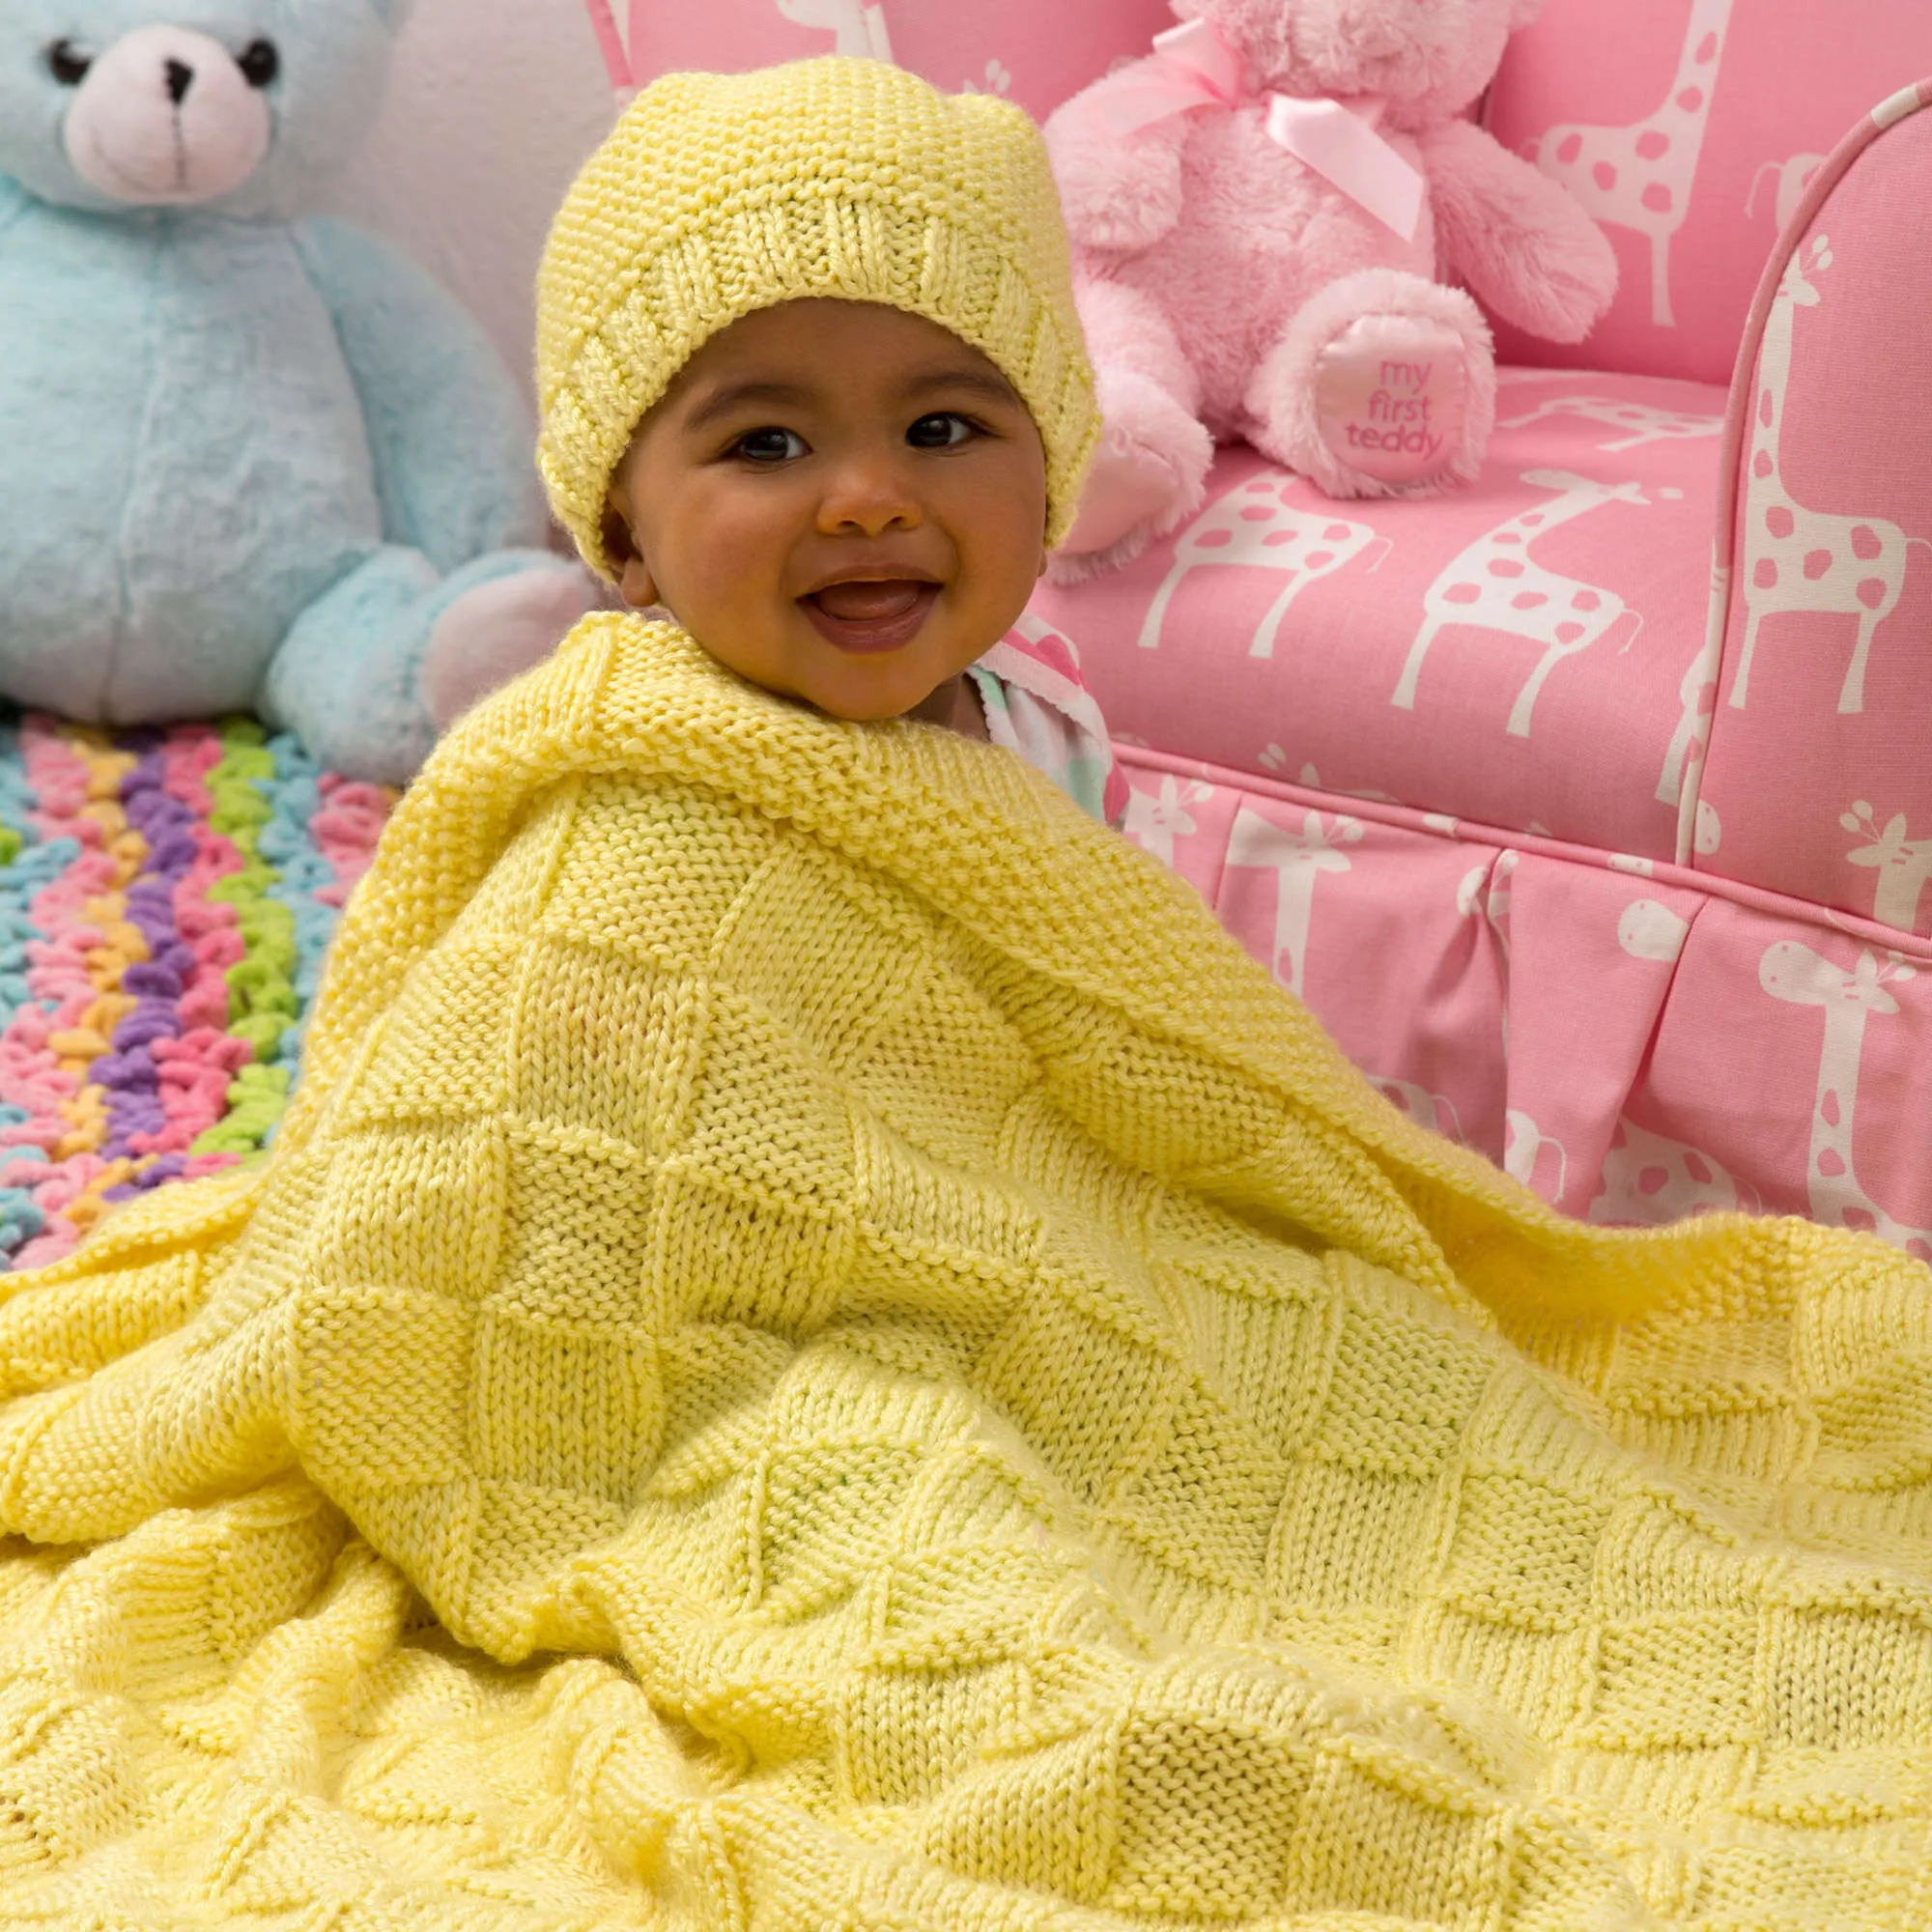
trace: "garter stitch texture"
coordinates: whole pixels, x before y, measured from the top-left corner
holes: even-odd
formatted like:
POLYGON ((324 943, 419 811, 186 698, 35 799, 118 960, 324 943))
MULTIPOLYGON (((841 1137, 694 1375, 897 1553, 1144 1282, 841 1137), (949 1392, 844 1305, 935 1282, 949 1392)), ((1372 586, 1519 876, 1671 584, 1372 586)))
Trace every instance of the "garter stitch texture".
POLYGON ((460 723, 403 800, 348 911, 309 1031, 304 1082, 265 1162, 130 1201, 72 1258, 0 1284, 0 1926, 269 1932, 1627 1932, 1661 1926, 1923 1931, 1932 1906, 1932 1276, 1873 1238, 1738 1217, 1632 1234, 1559 1221, 1490 1166, 1396 1116, 1184 888, 1007 753, 916 724, 842 725, 747 688, 673 629, 610 616, 460 723))
POLYGON ((609 481, 641 418, 702 343, 742 316, 799 297, 882 302, 928 318, 981 351, 1008 377, 1033 414, 1046 449, 1050 545, 1067 530, 1099 427, 1057 192, 1037 129, 1019 107, 992 96, 946 96, 888 63, 834 56, 728 76, 676 71, 643 91, 580 175, 553 227, 538 283, 539 464, 555 512, 594 569, 611 575, 601 530, 609 481))

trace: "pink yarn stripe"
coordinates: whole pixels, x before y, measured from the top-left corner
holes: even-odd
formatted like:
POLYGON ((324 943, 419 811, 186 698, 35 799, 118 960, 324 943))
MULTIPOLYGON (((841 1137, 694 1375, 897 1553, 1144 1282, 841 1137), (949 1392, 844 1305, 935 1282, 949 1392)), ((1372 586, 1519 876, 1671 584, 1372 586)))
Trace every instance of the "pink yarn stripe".
POLYGON ((326 803, 310 821, 310 838, 335 872, 335 884, 318 889, 314 895, 319 902, 340 907, 371 864, 382 831, 394 803, 394 796, 381 786, 327 774, 318 782, 326 803))
MULTIPOLYGON (((35 925, 61 937, 27 943, 27 984, 36 1004, 22 1006, 0 1037, 0 1068, 10 1099, 30 1109, 30 1120, 0 1131, 0 1144, 40 1147, 44 1160, 16 1162, 8 1169, 8 1183, 26 1188, 50 1220, 44 1233, 23 1246, 14 1259, 16 1266, 40 1266, 72 1252, 82 1234, 66 1213, 81 1197, 125 1175, 126 1167, 82 1149, 61 1155, 60 1150, 76 1130, 69 1111, 88 1097, 87 1082, 62 1067, 52 1042, 61 1034, 79 1027, 107 988, 95 984, 89 953, 106 945, 106 935, 94 920, 115 914, 121 866, 108 846, 101 817, 89 812, 95 778, 102 763, 48 718, 23 720, 19 740, 24 767, 38 797, 31 820, 45 838, 73 838, 81 848, 73 861, 29 903, 35 925)), ((104 1107, 104 1095, 97 1086, 92 1096, 104 1107)))

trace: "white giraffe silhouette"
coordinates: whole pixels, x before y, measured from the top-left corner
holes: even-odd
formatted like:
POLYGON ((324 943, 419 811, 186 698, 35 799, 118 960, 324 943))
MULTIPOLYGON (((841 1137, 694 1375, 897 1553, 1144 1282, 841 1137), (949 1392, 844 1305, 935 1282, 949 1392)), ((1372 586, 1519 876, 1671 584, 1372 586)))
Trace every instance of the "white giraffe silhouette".
POLYGON ((1526 414, 1496 423, 1498 428, 1519 429, 1558 414, 1597 422, 1628 434, 1595 446, 1602 453, 1620 453, 1657 441, 1719 437, 1725 421, 1721 416, 1673 412, 1632 401, 1597 395, 1565 395, 1547 398, 1526 414))
POLYGON ((1512 883, 1521 856, 1517 850, 1505 847, 1494 854, 1492 860, 1472 867, 1458 882, 1456 903, 1460 917, 1484 919, 1495 933, 1504 960, 1508 959, 1511 942, 1512 883))
POLYGON ((967 94, 980 93, 1005 97, 1009 95, 1013 77, 1012 72, 995 56, 986 61, 981 76, 977 80, 969 78, 962 83, 959 92, 967 94))
POLYGON ((834 34, 836 54, 867 57, 890 62, 894 58, 883 6, 861 0, 774 0, 779 14, 795 24, 834 34))
POLYGON ((1895 813, 1881 831, 1871 803, 1861 800, 1839 817, 1845 832, 1863 835, 1868 842, 1847 853, 1849 864, 1878 870, 1873 916, 1877 921, 1906 931, 1917 930, 1918 906, 1925 886, 1932 877, 1932 838, 1909 839, 1906 814, 1895 813))
MULTIPOLYGON (((1473 867, 1457 882, 1456 904, 1459 917, 1483 920, 1493 934, 1506 984, 1512 950, 1511 918, 1514 875, 1522 856, 1512 847, 1497 851, 1490 862, 1473 867)), ((1499 1013, 1499 1038, 1505 1065, 1511 1052, 1511 1020, 1507 997, 1499 1013)), ((1532 1143, 1538 1138, 1534 1123, 1523 1115, 1524 1130, 1532 1143)), ((1528 1184, 1527 1169, 1520 1175, 1505 1162, 1506 1170, 1528 1184)), ((1537 1149, 1531 1144, 1525 1156, 1533 1169, 1537 1149)), ((1506 1151, 1511 1127, 1511 1117, 1506 1117, 1506 1151)), ((1567 1154, 1562 1155, 1567 1171, 1567 1154)))
POLYGON ((1731 1176, 1718 1160, 1686 1144, 1643 1128, 1620 1116, 1605 1154, 1596 1194, 1587 1207, 1585 1218, 1597 1224, 1632 1226, 1655 1225, 1688 1216, 1718 1211, 1756 1211, 1762 1204, 1754 1188, 1731 1176))
POLYGON ((1854 1159, 1855 1116, 1865 1031, 1870 1016, 1897 1014, 1898 1003, 1885 986, 1916 978, 1916 969, 1889 952, 1883 962, 1870 949, 1861 949, 1856 965, 1847 971, 1795 941, 1773 944, 1761 957, 1759 979, 1765 992, 1781 1002, 1823 1009, 1824 1036, 1807 1162, 1807 1199, 1810 1217, 1824 1224, 1874 1231, 1887 1240, 1932 1260, 1932 1231, 1900 1223, 1872 1201, 1858 1180, 1854 1159))
POLYGON ((1368 1083, 1399 1113, 1406 1113, 1416 1124, 1451 1140, 1463 1140, 1463 1119, 1447 1094, 1435 1094, 1412 1080, 1397 1080, 1393 1074, 1369 1074, 1368 1083))
POLYGON ((1215 787, 1198 781, 1179 781, 1171 773, 1161 777, 1156 794, 1151 795, 1135 787, 1130 793, 1123 827, 1126 836, 1171 869, 1175 867, 1175 840, 1194 836, 1200 828, 1187 807, 1210 800, 1215 787))
POLYGON ((1461 624, 1544 644, 1545 653, 1519 695, 1505 728, 1510 736, 1529 737, 1534 704, 1554 666, 1597 641, 1619 621, 1629 608, 1613 592, 1547 571, 1527 554, 1534 537, 1611 501, 1649 506, 1638 483, 1606 484, 1561 469, 1534 469, 1520 474, 1523 484, 1558 493, 1552 503, 1520 513, 1478 538, 1447 565, 1425 594, 1426 620, 1415 638, 1391 701, 1395 707, 1413 710, 1422 665, 1431 646, 1443 629, 1461 624))
MULTIPOLYGON (((1681 717, 1669 744, 1656 797, 1660 802, 1688 810, 1690 791, 1702 765, 1708 734, 1708 723, 1716 707, 1724 631, 1728 616, 1731 571, 1720 558, 1714 558, 1704 639, 1680 682, 1681 717)), ((1680 826, 1680 844, 1685 840, 1686 829, 1680 826)))
POLYGON ((1836 706, 1840 715, 1863 711, 1866 667, 1873 636, 1903 596, 1911 543, 1932 548, 1932 540, 1906 537, 1898 526, 1881 518, 1844 516, 1807 508, 1791 496, 1780 475, 1779 440, 1792 367, 1796 310, 1818 305, 1822 297, 1809 277, 1830 268, 1833 259, 1827 238, 1820 235, 1790 258, 1767 319, 1758 362, 1758 395, 1752 414, 1752 444, 1746 470, 1741 590, 1748 615, 1729 705, 1744 709, 1760 627, 1766 615, 1803 611, 1856 616, 1859 634, 1836 706))
MULTIPOLYGON (((1318 767, 1313 762, 1304 761, 1294 781, 1304 789, 1361 801, 1396 805, 1403 803, 1395 795, 1373 787, 1346 787, 1339 784, 1324 784, 1318 767)), ((1267 772, 1278 775, 1287 770, 1288 754, 1278 743, 1270 742, 1258 753, 1258 763, 1267 772)), ((1439 815, 1430 815, 1426 822, 1431 824, 1431 829, 1440 829, 1439 815)))
POLYGON ((1450 1098, 1415 1083, 1389 1076, 1369 1074, 1370 1081, 1397 1109, 1419 1125, 1459 1143, 1466 1144, 1458 1111, 1450 1098))
POLYGON ((1364 835, 1361 822, 1346 814, 1329 817, 1311 810, 1305 813, 1299 834, 1288 831, 1244 806, 1237 809, 1227 846, 1226 865, 1235 867, 1274 869, 1278 875, 1276 924, 1270 970, 1297 998, 1301 995, 1316 880, 1320 874, 1348 872, 1352 867, 1339 846, 1360 841, 1364 835))
POLYGON ((1775 221, 1780 234, 1789 226, 1813 178, 1828 156, 1813 153, 1799 153, 1781 162, 1766 160, 1755 172, 1745 208, 1746 218, 1753 217, 1759 189, 1767 173, 1776 178, 1775 221))
POLYGON ((1734 0, 1692 0, 1677 71, 1666 99, 1652 115, 1627 128, 1570 124, 1552 127, 1532 145, 1532 157, 1541 169, 1563 183, 1595 218, 1635 231, 1650 241, 1652 256, 1652 314, 1656 327, 1676 327, 1669 290, 1670 242, 1688 213, 1734 0))
POLYGON ((1568 1185, 1568 1154, 1562 1141, 1543 1133, 1532 1117, 1520 1109, 1505 1110, 1505 1137, 1502 1166, 1510 1177, 1553 1206, 1561 1201, 1568 1185), (1548 1169, 1543 1158, 1547 1152, 1555 1155, 1555 1170, 1549 1185, 1537 1187, 1538 1167, 1548 1169))
POLYGON ((1259 625, 1250 647, 1251 657, 1271 658, 1282 622, 1294 600, 1308 584, 1342 569, 1378 538, 1373 526, 1340 518, 1332 508, 1299 509, 1287 500, 1287 491, 1296 479, 1282 471, 1263 471, 1215 501, 1179 536, 1172 569, 1147 611, 1139 641, 1144 649, 1159 645, 1166 611, 1184 577, 1195 567, 1238 565, 1275 570, 1286 578, 1280 594, 1259 625))

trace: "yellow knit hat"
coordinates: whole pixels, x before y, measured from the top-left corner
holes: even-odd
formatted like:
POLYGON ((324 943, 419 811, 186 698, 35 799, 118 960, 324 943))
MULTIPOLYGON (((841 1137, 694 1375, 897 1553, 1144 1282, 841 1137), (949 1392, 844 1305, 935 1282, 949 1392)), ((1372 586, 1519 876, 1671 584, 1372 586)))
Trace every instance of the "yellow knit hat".
POLYGON ((610 480, 640 420, 704 341, 743 316, 792 298, 818 297, 877 302, 927 317, 980 350, 1011 381, 1037 424, 1047 456, 1050 545, 1065 534, 1099 428, 1092 374, 1072 299, 1068 253, 1056 191, 1038 131, 1020 109, 994 97, 948 96, 888 63, 832 56, 736 75, 673 72, 643 91, 576 182, 552 229, 538 284, 539 465, 554 510, 593 568, 611 576, 602 526, 610 480))

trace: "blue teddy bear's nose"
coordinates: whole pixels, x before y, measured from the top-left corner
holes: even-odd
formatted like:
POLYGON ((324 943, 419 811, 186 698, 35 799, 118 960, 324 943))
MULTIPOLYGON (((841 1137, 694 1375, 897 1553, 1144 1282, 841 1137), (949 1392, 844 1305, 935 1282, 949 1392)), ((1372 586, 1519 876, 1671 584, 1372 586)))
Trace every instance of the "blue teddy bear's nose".
POLYGON ((194 80, 194 69, 178 60, 170 59, 165 62, 166 85, 171 99, 177 107, 183 102, 194 80))

